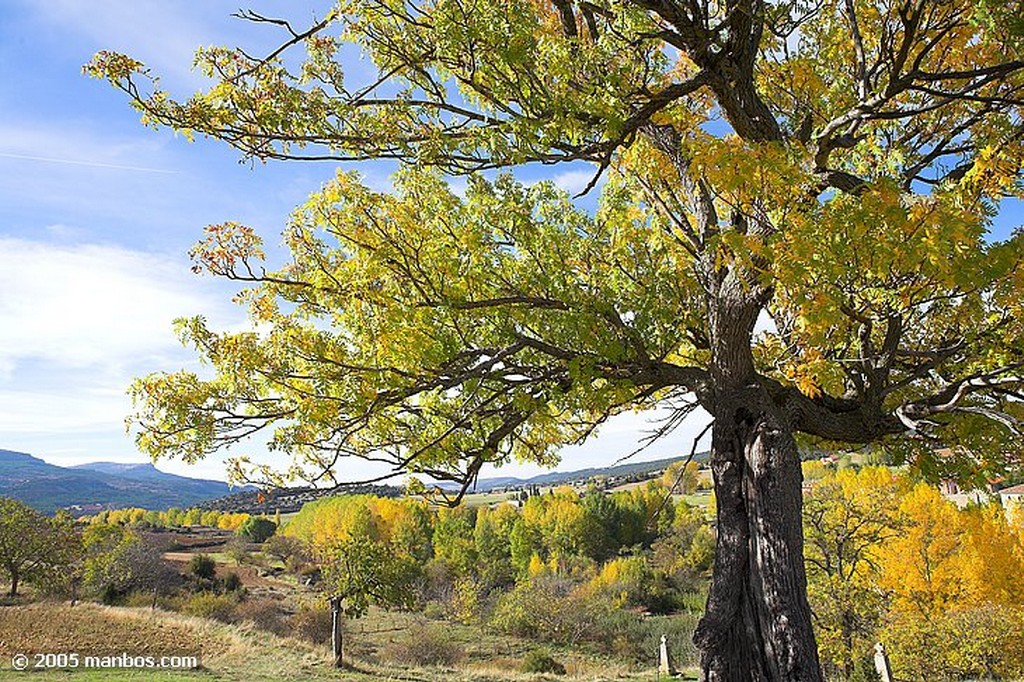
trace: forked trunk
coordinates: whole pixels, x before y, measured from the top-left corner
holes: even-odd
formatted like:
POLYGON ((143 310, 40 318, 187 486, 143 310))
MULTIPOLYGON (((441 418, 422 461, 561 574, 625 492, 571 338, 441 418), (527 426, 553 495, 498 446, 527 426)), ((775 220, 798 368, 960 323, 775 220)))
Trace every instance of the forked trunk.
POLYGON ((717 504, 718 535, 714 571, 705 615, 694 636, 701 655, 702 679, 711 682, 821 682, 822 678, 806 594, 801 516, 801 471, 796 445, 791 431, 759 386, 749 384, 730 391, 716 391, 715 420, 712 445, 712 464, 717 504))

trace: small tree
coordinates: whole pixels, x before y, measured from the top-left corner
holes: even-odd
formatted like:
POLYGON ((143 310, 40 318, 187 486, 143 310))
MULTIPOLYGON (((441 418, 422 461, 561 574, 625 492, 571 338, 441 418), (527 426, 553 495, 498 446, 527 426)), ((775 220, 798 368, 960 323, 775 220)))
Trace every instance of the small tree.
POLYGON ((264 517, 253 517, 251 516, 242 522, 237 531, 238 535, 253 543, 263 543, 275 534, 277 529, 277 524, 273 521, 264 517))
POLYGON ((252 556, 248 546, 242 536, 232 538, 225 544, 224 553, 237 563, 235 564, 239 566, 251 560, 252 556))
POLYGON ((303 563, 309 560, 309 551, 305 544, 297 538, 287 535, 275 534, 264 543, 264 552, 269 555, 278 559, 288 567, 290 560, 294 564, 298 564, 303 563))
POLYGON ((163 547, 127 528, 105 524, 96 524, 88 528, 84 534, 85 556, 83 574, 86 589, 106 602, 113 602, 133 591, 152 593, 154 607, 158 595, 172 593, 181 582, 181 576, 174 564, 163 558, 163 547))
POLYGON ((826 669, 836 670, 842 680, 852 680, 856 662, 871 653, 887 605, 884 592, 879 585, 879 552, 883 544, 900 534, 902 525, 898 511, 901 497, 906 491, 906 483, 897 479, 887 468, 871 467, 858 472, 848 469, 828 475, 817 483, 804 502, 804 533, 809 595, 815 619, 820 654, 826 669))
POLYGON ((342 666, 342 616, 358 618, 364 616, 371 603, 386 608, 410 607, 414 599, 414 586, 418 571, 415 563, 410 557, 395 553, 388 544, 362 536, 354 536, 321 549, 319 557, 324 566, 323 581, 329 593, 332 613, 332 646, 337 668, 342 666))
POLYGON ((699 463, 691 461, 680 460, 670 464, 663 473, 661 480, 665 487, 671 490, 672 494, 691 494, 696 490, 699 479, 699 463))
POLYGON ((54 519, 49 519, 22 502, 9 498, 0 498, 0 569, 10 580, 9 596, 16 597, 22 580, 46 580, 53 577, 73 564, 81 549, 81 539, 75 530, 73 521, 67 514, 58 514, 54 519))

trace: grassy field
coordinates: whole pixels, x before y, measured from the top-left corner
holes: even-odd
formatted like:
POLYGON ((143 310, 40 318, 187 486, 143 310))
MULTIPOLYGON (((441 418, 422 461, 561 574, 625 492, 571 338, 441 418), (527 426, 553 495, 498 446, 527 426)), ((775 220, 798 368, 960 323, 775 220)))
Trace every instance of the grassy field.
POLYGON ((0 607, 0 680, 72 680, 76 682, 140 680, 268 681, 272 680, 366 682, 373 680, 407 680, 413 682, 512 682, 549 679, 608 680, 657 680, 655 669, 638 671, 609 659, 587 653, 552 650, 552 655, 570 669, 566 678, 516 673, 520 660, 535 644, 449 623, 430 625, 420 615, 375 613, 366 619, 347 624, 346 649, 351 667, 343 671, 333 670, 327 648, 284 637, 279 637, 246 625, 237 626, 156 610, 101 606, 94 604, 40 603, 0 607), (192 670, 114 669, 86 669, 81 662, 77 668, 18 671, 12 667, 15 654, 27 654, 30 667, 39 653, 78 653, 81 661, 86 656, 197 656, 200 666, 192 670), (407 641, 416 627, 437 629, 464 652, 459 663, 450 668, 415 666, 381 662, 396 642, 407 641))

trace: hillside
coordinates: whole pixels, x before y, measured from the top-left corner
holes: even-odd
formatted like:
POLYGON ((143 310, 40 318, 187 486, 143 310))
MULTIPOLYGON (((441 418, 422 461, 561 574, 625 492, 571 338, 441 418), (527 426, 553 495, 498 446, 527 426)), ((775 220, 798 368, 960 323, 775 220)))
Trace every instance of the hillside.
MULTIPOLYGON (((620 480, 648 478, 664 470, 672 463, 686 457, 675 457, 649 461, 633 462, 600 468, 589 468, 566 472, 554 471, 524 479, 513 477, 493 477, 479 480, 474 487, 475 491, 486 492, 498 490, 513 490, 526 488, 532 486, 552 486, 584 483, 600 478, 612 483, 620 480)), ((693 461, 704 462, 708 461, 709 453, 696 454, 693 461)))
POLYGON ((45 513, 52 513, 61 508, 92 510, 104 508, 140 507, 159 510, 171 507, 189 507, 209 499, 224 496, 232 490, 225 482, 190 478, 161 472, 151 464, 125 464, 102 462, 71 467, 62 467, 49 464, 29 454, 0 449, 0 496, 14 497, 45 513))
MULTIPOLYGON (((157 610, 101 606, 85 602, 73 607, 58 602, 0 607, 0 680, 43 679, 96 681, 174 680, 223 681, 368 682, 385 679, 425 682, 527 682, 560 678, 514 672, 520 660, 534 645, 525 641, 491 635, 479 637, 476 630, 460 625, 445 625, 445 638, 465 650, 465 658, 453 667, 418 666, 391 661, 374 660, 425 627, 426 619, 415 614, 385 614, 375 609, 364 621, 347 621, 346 643, 350 654, 349 667, 341 672, 331 667, 329 648, 259 630, 251 622, 233 625, 157 610), (113 657, 122 656, 196 656, 200 666, 194 669, 170 668, 163 670, 140 668, 101 669, 84 667, 84 656, 113 657), (76 652, 80 657, 77 669, 19 672, 12 670, 11 662, 15 653, 26 654, 32 662, 37 653, 76 652)), ((632 670, 575 652, 554 651, 562 660, 577 660, 581 669, 575 679, 597 682, 608 680, 650 680, 652 672, 632 670)), ((440 632, 437 624, 425 632, 440 632)))
MULTIPOLYGON (((553 471, 528 478, 498 477, 480 479, 470 491, 479 493, 504 492, 526 490, 536 487, 552 487, 562 485, 580 485, 601 481, 607 489, 621 484, 644 480, 658 475, 672 463, 685 458, 678 457, 649 461, 628 463, 602 468, 590 468, 572 471, 553 471)), ((306 503, 324 497, 346 494, 369 494, 385 497, 397 497, 403 494, 401 488, 388 485, 342 485, 332 488, 291 487, 260 492, 252 491, 241 491, 197 505, 201 508, 229 512, 244 512, 253 514, 298 511, 306 503)), ((707 462, 708 453, 701 453, 693 457, 696 462, 707 462)), ((445 482, 438 487, 448 490, 457 490, 456 486, 445 482)))

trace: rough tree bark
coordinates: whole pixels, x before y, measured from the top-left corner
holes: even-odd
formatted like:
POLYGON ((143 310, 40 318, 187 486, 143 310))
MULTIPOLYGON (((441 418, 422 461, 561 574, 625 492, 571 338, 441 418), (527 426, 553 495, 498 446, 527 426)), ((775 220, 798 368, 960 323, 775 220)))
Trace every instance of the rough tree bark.
POLYGON ((705 613, 693 640, 701 652, 702 679, 711 682, 821 682, 822 678, 807 599, 803 552, 801 470, 792 428, 758 381, 751 352, 751 338, 764 292, 753 291, 732 276, 725 281, 710 305, 714 388, 711 464, 715 481, 718 535, 713 576, 705 613))

